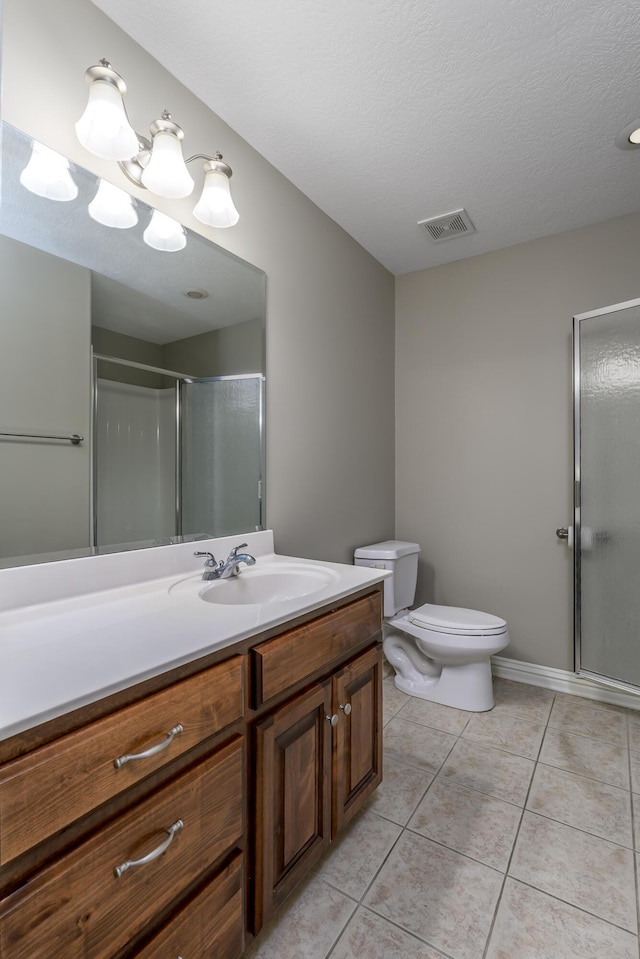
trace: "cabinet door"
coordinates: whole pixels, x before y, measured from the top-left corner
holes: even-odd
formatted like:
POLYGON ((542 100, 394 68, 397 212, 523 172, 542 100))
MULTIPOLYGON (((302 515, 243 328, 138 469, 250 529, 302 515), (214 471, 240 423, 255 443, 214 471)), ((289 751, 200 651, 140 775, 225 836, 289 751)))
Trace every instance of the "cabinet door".
POLYGON ((336 742, 333 760, 333 794, 332 837, 350 820, 381 781, 382 777, 382 659, 380 647, 374 647, 336 673, 333 681, 334 711, 340 718, 335 728, 336 742))
POLYGON ((331 718, 331 681, 327 680, 278 709, 255 726, 256 783, 256 825, 254 839, 255 864, 254 879, 255 884, 253 929, 256 933, 313 863, 318 859, 330 841, 331 792, 330 785, 332 733, 331 718))

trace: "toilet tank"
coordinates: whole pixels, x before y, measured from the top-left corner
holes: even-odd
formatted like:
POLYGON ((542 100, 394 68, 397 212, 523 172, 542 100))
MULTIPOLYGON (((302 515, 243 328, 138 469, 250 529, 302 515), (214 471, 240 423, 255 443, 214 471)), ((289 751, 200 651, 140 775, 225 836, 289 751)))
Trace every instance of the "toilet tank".
POLYGON ((389 617, 410 606, 414 603, 417 575, 417 566, 420 544, 394 540, 390 540, 358 548, 354 551, 354 565, 391 570, 394 575, 384 580, 384 616, 389 617))

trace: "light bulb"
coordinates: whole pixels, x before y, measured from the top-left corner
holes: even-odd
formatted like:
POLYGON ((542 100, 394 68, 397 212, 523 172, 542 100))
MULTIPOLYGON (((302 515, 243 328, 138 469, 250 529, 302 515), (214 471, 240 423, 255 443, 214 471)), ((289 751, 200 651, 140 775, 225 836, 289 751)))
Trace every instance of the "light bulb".
POLYGON ((149 161, 142 172, 141 179, 143 186, 158 195, 169 198, 183 198, 191 193, 195 184, 186 166, 183 156, 181 142, 184 136, 182 129, 171 120, 171 115, 165 111, 160 119, 153 122, 150 127, 152 138, 152 147, 149 161))
POLYGON ((138 222, 138 218, 131 195, 101 178, 96 195, 88 207, 89 215, 97 222, 109 227, 121 229, 131 228, 138 222))
POLYGON ((105 68, 95 67, 86 73, 96 72, 96 76, 91 82, 87 106, 81 118, 75 125, 76 134, 80 142, 85 148, 98 157, 114 160, 125 160, 135 156, 139 152, 138 137, 130 124, 125 110, 121 92, 127 90, 121 78, 112 71, 105 68), (121 87, 111 80, 102 78, 98 72, 101 68, 104 75, 112 74, 121 82, 121 87))
POLYGON ((75 199, 78 194, 78 188, 71 176, 69 162, 67 158, 34 139, 32 153, 28 163, 20 175, 20 183, 34 194, 54 201, 69 201, 75 199))
POLYGON ((233 226, 238 222, 239 216, 230 192, 229 178, 231 174, 231 170, 226 163, 221 162, 220 154, 203 165, 206 172, 205 180, 201 196, 194 210, 194 215, 198 220, 206 225, 219 228, 225 228, 233 226))
POLYGON ((187 243, 186 232, 179 222, 158 210, 154 210, 149 224, 145 230, 143 236, 144 242, 149 246, 161 252, 174 252, 184 249, 187 243))

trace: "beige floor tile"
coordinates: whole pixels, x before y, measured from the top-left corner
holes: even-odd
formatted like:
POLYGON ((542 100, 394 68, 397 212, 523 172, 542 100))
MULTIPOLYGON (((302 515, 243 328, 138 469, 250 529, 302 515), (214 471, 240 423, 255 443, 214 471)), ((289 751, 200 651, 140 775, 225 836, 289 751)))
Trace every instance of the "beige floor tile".
POLYGON ((407 694, 397 689, 392 682, 383 682, 383 723, 386 725, 398 712, 410 698, 407 694))
POLYGON ((408 701, 404 705, 399 713, 400 718, 425 725, 456 735, 460 735, 474 713, 434 703, 414 697, 408 697, 408 701))
POLYGON ((502 883, 502 874, 417 835, 403 833, 365 897, 365 904, 377 913, 399 925, 455 959, 477 959, 482 955, 502 883))
POLYGON ((419 767, 429 773, 435 774, 443 763, 456 741, 454 736, 432 728, 403 720, 396 716, 384 727, 384 744, 385 756, 398 762, 402 762, 419 767))
POLYGON ((246 959, 324 959, 336 941, 356 907, 356 903, 315 876, 295 892, 245 955, 246 959))
POLYGON ((441 953, 428 946, 422 941, 366 909, 359 907, 347 925, 337 945, 331 955, 331 959, 444 959, 441 953))
POLYGON ((630 750, 629 754, 630 762, 631 786, 632 791, 635 792, 640 793, 640 752, 635 752, 630 750))
POLYGON ((494 712, 504 712, 524 720, 536 723, 546 723, 548 719, 555 695, 553 691, 510 680, 499 678, 494 678, 493 684, 495 705, 494 712))
POLYGON ((632 848, 630 795, 629 791, 539 763, 536 769, 527 803, 527 808, 542 815, 593 834, 601 838, 632 848))
POLYGON ((556 702, 561 703, 569 703, 575 706, 581 706, 585 708, 599 709, 611 712, 616 712, 625 715, 633 712, 626 707, 615 704, 607 703, 599 700, 578 696, 571 693, 556 692, 555 695, 556 702))
POLYGON ((409 823, 409 829, 496 869, 506 871, 522 814, 521 808, 439 778, 431 786, 409 823))
POLYGON ((455 744, 440 773, 440 777, 477 790, 488 795, 520 806, 524 805, 535 766, 534 761, 462 739, 455 744))
POLYGON ((604 709, 563 700, 556 700, 551 711, 549 722, 550 726, 562 728, 566 731, 595 739, 599 739, 620 746, 627 746, 627 718, 625 712, 604 709))
POLYGON ((640 851, 640 794, 634 793, 632 795, 632 805, 634 821, 634 842, 636 851, 640 851))
POLYGON ((635 933, 637 929, 634 863, 634 856, 631 850, 529 812, 525 812, 509 871, 511 876, 610 922, 635 933))
POLYGON ((540 748, 545 729, 544 725, 530 723, 519 719, 505 713, 488 712, 475 715, 468 723, 462 735, 464 739, 468 739, 530 759, 536 759, 540 748))
POLYGON ((383 766, 383 780, 367 804, 367 808, 384 817, 403 826, 406 824, 426 790, 433 780, 432 776, 417 768, 389 759, 385 754, 383 766))
POLYGON ((402 827, 369 811, 365 810, 355 818, 345 831, 335 842, 316 870, 318 876, 352 898, 360 900, 402 831, 402 827))
POLYGON ((629 788, 629 766, 627 749, 603 741, 576 735, 563 729, 549 727, 546 732, 539 759, 543 763, 565 769, 571 772, 624 788, 629 788))
POLYGON ((640 752, 640 716, 639 712, 628 710, 628 727, 629 747, 640 752))
POLYGON ((548 895, 508 878, 500 904, 486 959, 606 959, 638 959, 637 937, 548 895))

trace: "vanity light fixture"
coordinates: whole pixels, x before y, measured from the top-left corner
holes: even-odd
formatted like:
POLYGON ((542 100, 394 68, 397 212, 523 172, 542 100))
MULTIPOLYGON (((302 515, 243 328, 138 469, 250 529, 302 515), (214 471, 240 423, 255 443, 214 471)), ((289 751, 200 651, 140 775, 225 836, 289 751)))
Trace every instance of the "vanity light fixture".
POLYGON ((30 160, 20 174, 20 183, 31 192, 44 198, 56 201, 69 201, 75 199, 78 194, 78 188, 71 175, 69 162, 67 158, 34 139, 30 160))
POLYGON ((132 182, 160 196, 172 199, 188 197, 196 186, 186 166, 195 159, 204 160, 205 181, 202 193, 193 214, 206 225, 222 228, 235 225, 240 218, 230 194, 229 182, 232 172, 219 153, 212 156, 198 154, 185 159, 182 153, 183 131, 166 110, 150 126, 151 141, 137 134, 130 125, 123 100, 126 89, 124 81, 107 60, 103 59, 86 71, 85 77, 90 86, 89 101, 83 115, 76 125, 78 139, 85 148, 99 157, 117 160, 121 169, 132 182))
POLYGON ((162 252, 176 252, 185 248, 187 243, 186 232, 180 223, 158 210, 154 210, 149 223, 143 234, 143 241, 152 248, 162 252))
POLYGON ((89 215, 97 222, 108 227, 123 229, 131 228, 137 224, 138 218, 131 196, 125 191, 100 178, 98 189, 94 198, 88 206, 89 215))

